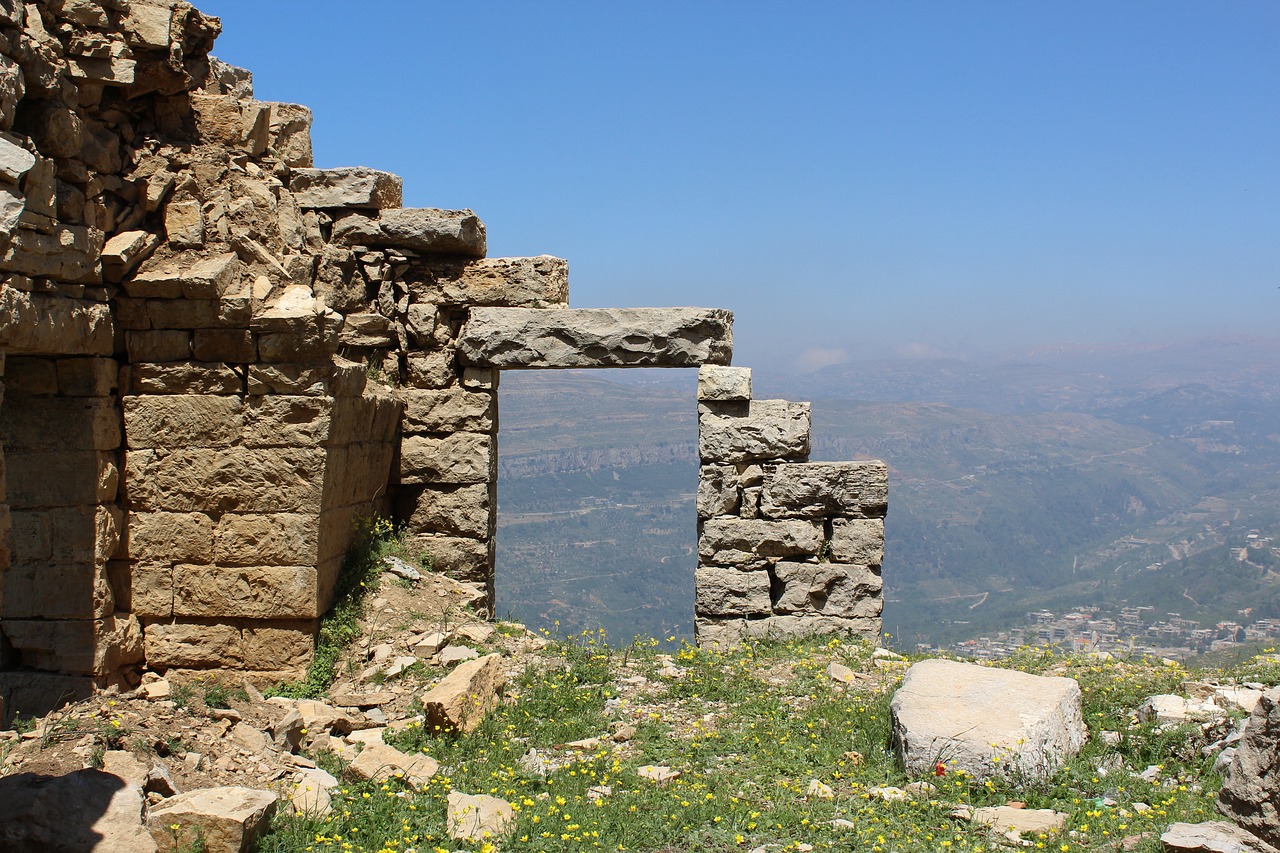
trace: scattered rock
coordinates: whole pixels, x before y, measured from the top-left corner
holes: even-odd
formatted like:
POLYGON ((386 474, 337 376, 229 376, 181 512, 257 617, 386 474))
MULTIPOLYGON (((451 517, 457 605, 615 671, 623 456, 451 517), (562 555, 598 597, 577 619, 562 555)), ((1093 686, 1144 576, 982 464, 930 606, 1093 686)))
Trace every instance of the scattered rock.
POLYGON ((445 666, 451 666, 466 661, 474 660, 479 657, 479 653, 475 649, 465 646, 449 646, 439 653, 439 662, 445 666))
POLYGON ((515 814, 510 803, 502 799, 486 795, 471 795, 452 790, 448 795, 446 822, 447 831, 451 839, 469 841, 480 841, 504 837, 515 822, 515 814))
POLYGON ((675 779, 681 775, 680 771, 676 771, 665 765, 644 765, 637 768, 637 773, 640 778, 646 779, 662 785, 675 779))
POLYGON ((1006 806, 975 808, 972 817, 973 822, 987 825, 1000 832, 1035 833, 1062 832, 1070 816, 1050 809, 1029 809, 1006 806))
POLYGON ((99 851, 106 853, 150 853, 158 848, 142 823, 143 801, 141 789, 115 775, 94 769, 85 769, 62 776, 53 777, 32 773, 20 773, 0 778, 0 850, 44 852, 99 851))
POLYGON ((247 853, 260 833, 266 829, 276 808, 278 797, 273 793, 241 787, 222 787, 195 790, 167 799, 150 810, 146 825, 161 852, 189 850, 201 837, 205 853, 247 853))
POLYGON ((1276 848, 1234 824, 1222 821, 1194 824, 1178 822, 1170 825, 1160 838, 1165 850, 1171 853, 1276 853, 1276 848))
POLYGON ((350 771, 359 778, 379 782, 393 777, 402 778, 413 790, 420 790, 439 770, 438 762, 426 755, 409 755, 380 742, 366 744, 349 767, 350 771))
POLYGON ((834 791, 830 786, 817 779, 811 779, 806 790, 806 797, 813 799, 834 799, 834 791))
POLYGON ((422 696, 421 700, 427 720, 432 726, 469 733, 475 730, 483 719, 500 701, 506 678, 499 654, 491 654, 484 657, 462 663, 438 684, 422 696))
POLYGON ((1245 725, 1233 759, 1227 769, 1217 804, 1218 810, 1237 824, 1272 846, 1280 847, 1280 686, 1264 692, 1245 725))

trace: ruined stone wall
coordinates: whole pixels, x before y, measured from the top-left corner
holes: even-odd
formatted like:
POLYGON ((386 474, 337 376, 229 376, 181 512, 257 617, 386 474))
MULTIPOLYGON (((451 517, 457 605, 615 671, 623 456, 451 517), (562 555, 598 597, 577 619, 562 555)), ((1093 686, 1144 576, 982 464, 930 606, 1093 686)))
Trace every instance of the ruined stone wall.
MULTIPOLYGON (((358 516, 394 513, 437 569, 493 590, 499 373, 508 369, 729 365, 732 314, 718 309, 569 309, 567 262, 551 257, 487 259, 485 225, 469 210, 403 209, 400 178, 360 166, 317 170, 312 161, 308 108, 253 99, 251 75, 208 56, 221 25, 180 0, 0 0, 0 702, 32 709, 113 681, 133 681, 142 666, 165 671, 230 667, 273 680, 304 668, 358 516)), ((867 497, 816 507, 768 503, 772 479, 788 482, 798 454, 788 436, 763 431, 752 454, 703 452, 719 475, 735 464, 735 502, 704 515, 701 583, 751 587, 750 606, 700 591, 698 628, 727 639, 729 622, 784 626, 788 618, 818 617, 825 629, 871 632, 878 603, 870 545, 855 554, 839 550, 845 530, 884 511, 867 497), (778 554, 743 532, 760 521, 803 538, 803 546, 778 554), (846 566, 835 582, 822 572, 793 566, 846 566), (737 546, 765 561, 723 557, 737 546), (767 608, 758 594, 766 577, 771 591, 767 608)), ((703 436, 719 434, 716 417, 753 423, 762 411, 800 412, 798 405, 706 398, 703 436)), ((845 486, 860 468, 819 481, 845 486)))
POLYGON ((699 454, 701 461, 697 498, 699 563, 696 573, 695 624, 700 644, 731 645, 747 638, 789 637, 820 633, 849 633, 874 638, 879 635, 882 598, 881 565, 889 472, 882 461, 809 462, 811 420, 809 404, 775 400, 752 400, 749 368, 702 367, 699 378, 699 454))

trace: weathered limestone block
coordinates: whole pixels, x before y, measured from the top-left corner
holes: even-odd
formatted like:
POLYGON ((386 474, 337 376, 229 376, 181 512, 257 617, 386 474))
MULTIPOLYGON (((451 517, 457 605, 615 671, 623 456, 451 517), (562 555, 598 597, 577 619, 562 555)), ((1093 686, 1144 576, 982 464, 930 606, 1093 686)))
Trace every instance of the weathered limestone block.
POLYGON ((43 294, 21 292, 0 282, 0 348, 12 353, 56 353, 68 355, 95 355, 108 356, 113 353, 113 325, 109 305, 43 294))
POLYGON ((697 641, 701 647, 731 648, 747 640, 786 640, 818 635, 860 636, 872 641, 880 635, 881 623, 879 618, 848 619, 826 616, 775 615, 757 619, 720 619, 699 617, 695 622, 697 641))
POLYGON ((735 515, 739 509, 738 472, 733 465, 705 465, 700 468, 696 502, 697 515, 701 520, 723 515, 735 515))
POLYGON ((208 564, 213 562, 214 521, 203 513, 135 512, 128 518, 125 556, 133 561, 176 562, 208 564))
POLYGON ((11 396, 20 396, 24 397, 57 395, 59 389, 57 375, 56 360, 50 358, 18 357, 8 359, 8 372, 5 378, 5 384, 11 396))
POLYGON ((82 450, 111 450, 119 447, 121 442, 120 413, 111 397, 40 397, 36 398, 11 398, 9 405, 0 408, 0 443, 11 451, 82 450))
POLYGON ((11 184, 17 185, 23 176, 27 174, 36 163, 36 155, 7 138, 0 137, 0 179, 11 184))
POLYGON ((485 226, 471 210, 456 211, 435 209, 410 208, 383 210, 375 217, 358 214, 351 214, 337 221, 333 229, 333 242, 354 245, 394 247, 427 254, 456 255, 466 257, 483 257, 486 250, 485 226))
POLYGON ((1160 837, 1165 853, 1277 853, 1277 849, 1241 827, 1227 821, 1210 821, 1197 824, 1181 822, 1171 824, 1160 837))
POLYGON ((782 590, 773 605, 774 612, 786 614, 812 614, 850 618, 877 617, 882 611, 882 577, 869 568, 828 563, 784 562, 776 563, 772 571, 782 590))
POLYGON ((241 787, 219 787, 193 790, 170 797, 151 807, 147 815, 147 827, 161 853, 177 853, 190 848, 197 838, 202 838, 201 848, 208 853, 246 853, 251 850, 257 837, 267 829, 277 806, 278 795, 271 792, 241 787))
POLYGON ((126 439, 129 449, 216 447, 227 446, 237 442, 245 430, 244 407, 238 397, 209 395, 146 395, 125 397, 123 401, 126 439))
POLYGON ((359 778, 379 782, 398 776, 414 791, 424 788, 440 768, 436 760, 420 753, 406 754, 380 741, 373 741, 365 745, 350 766, 350 771, 359 778))
POLYGON ((228 252, 206 257, 193 254, 183 254, 162 260, 148 259, 133 277, 125 280, 124 287, 129 296, 136 297, 175 299, 182 297, 189 299, 218 299, 239 288, 242 265, 236 253, 228 252))
POLYGON ((480 539, 490 536, 493 522, 492 512, 493 504, 491 483, 480 483, 461 487, 429 487, 406 496, 408 505, 402 515, 408 518, 409 529, 416 532, 436 532, 480 539))
POLYGON ((501 703, 506 677, 500 654, 490 654, 460 664, 442 680, 421 697, 421 703, 429 725, 465 733, 473 732, 480 724, 485 716, 501 703))
POLYGON ((180 564, 173 569, 173 611, 175 616, 266 619, 310 619, 319 616, 315 568, 307 566, 210 567, 180 564))
POLYGON ((139 450, 126 453, 126 489, 134 511, 217 512, 278 512, 303 511, 319 506, 324 472, 324 450, 320 448, 284 448, 262 449, 229 448, 223 449, 139 450))
POLYGON ((184 198, 169 201, 164 210, 164 226, 166 239, 170 246, 178 248, 199 248, 205 244, 205 222, 200 202, 194 199, 184 198))
POLYGON ((150 331, 128 331, 125 336, 127 351, 131 362, 148 362, 157 363, 187 361, 192 357, 191 344, 192 332, 178 330, 154 330, 150 331))
POLYGON ((452 349, 410 353, 406 358, 408 385, 415 388, 441 388, 453 384, 457 377, 456 352, 452 349))
POLYGON ((111 616, 116 607, 116 601, 102 565, 83 561, 69 564, 14 564, 0 571, 0 585, 3 593, 0 597, 0 619, 69 619, 84 620, 101 619, 111 616))
POLYGON ((413 537, 412 544, 415 553, 420 553, 429 560, 431 569, 459 580, 489 583, 492 566, 491 541, 449 536, 437 536, 419 535, 413 537))
POLYGON ((767 615, 771 612, 770 601, 770 577, 767 570, 741 571, 737 569, 711 566, 699 566, 695 573, 695 612, 701 615, 720 616, 754 616, 767 615))
POLYGON ((11 851, 51 851, 93 850, 138 853, 155 853, 158 848, 140 820, 145 806, 141 786, 128 783, 119 776, 96 769, 89 768, 59 776, 31 773, 18 773, 0 778, 0 849, 11 851))
POLYGON ((300 669, 308 665, 314 646, 315 623, 311 621, 276 621, 268 623, 258 622, 242 627, 215 620, 156 621, 146 625, 145 634, 146 659, 149 667, 163 670, 169 668, 219 668, 231 665, 246 669, 262 671, 300 669))
POLYGON ((252 330, 258 332, 288 332, 298 334, 313 330, 318 317, 323 313, 323 305, 319 304, 310 287, 302 285, 286 286, 278 295, 272 297, 262 309, 255 313, 250 324, 252 330))
POLYGON ((329 452, 329 465, 324 490, 325 507, 340 507, 360 503, 367 503, 383 493, 392 472, 392 462, 395 448, 386 441, 375 441, 332 447, 329 452))
POLYGON ((209 362, 252 363, 256 358, 256 348, 251 333, 246 329, 218 329, 196 328, 193 337, 193 354, 196 361, 209 362))
POLYGON ((213 539, 214 558, 219 566, 287 565, 291 563, 309 563, 317 559, 319 547, 319 515, 314 513, 275 513, 242 515, 227 513, 218 520, 213 539))
POLYGON ((248 374, 247 394, 253 395, 280 394, 307 396, 323 396, 329 392, 329 385, 333 375, 333 368, 329 365, 296 364, 279 363, 275 364, 250 364, 248 374))
POLYGON ((240 99, 232 95, 210 94, 194 92, 189 97, 198 133, 203 140, 227 146, 256 156, 264 152, 269 141, 270 129, 270 111, 266 103, 240 99))
POLYGON ((1217 804, 1219 811, 1242 827, 1273 846, 1280 846, 1280 686, 1263 692, 1246 723, 1233 760, 1228 766, 1217 804))
POLYGON ((402 178, 393 174, 362 167, 346 167, 329 169, 300 168, 293 171, 289 187, 301 208, 367 208, 377 210, 402 207, 402 178))
POLYGON ((979 780, 995 776, 1027 781, 1047 778, 1067 759, 1078 753, 1088 736, 1082 717, 1080 688, 1074 679, 1043 676, 934 658, 912 665, 891 702, 894 747, 909 776, 924 776, 941 760, 979 780))
POLYGON ((731 401, 743 402, 751 399, 751 369, 708 364, 699 368, 697 395, 698 401, 716 401, 720 402, 731 401))
POLYGON ((122 393, 127 394, 211 394, 230 395, 242 393, 244 383, 240 376, 231 368, 224 364, 210 363, 135 363, 122 372, 122 393))
POLYGON ((583 368, 631 366, 678 367, 727 363, 732 353, 732 313, 721 309, 673 308, 573 309, 544 310, 521 308, 473 308, 458 338, 458 353, 463 364, 508 369, 531 368, 583 368))
POLYGON ((292 168, 309 168, 313 166, 313 156, 311 134, 313 116, 310 109, 301 105, 273 102, 269 104, 269 130, 270 134, 269 149, 286 165, 292 168))
POLYGON ((217 299, 144 299, 148 325, 153 329, 212 329, 222 327, 236 327, 236 331, 245 330, 253 313, 253 300, 244 289, 217 299))
POLYGON ((510 834, 517 820, 515 810, 508 801, 489 795, 473 795, 454 790, 449 792, 447 799, 446 820, 446 829, 450 839, 483 843, 493 838, 500 839, 510 834))
POLYGON ((801 464, 781 464, 766 470, 761 505, 762 514, 770 518, 883 515, 888 500, 888 473, 886 464, 879 461, 851 461, 847 462, 813 462, 801 464))
POLYGON ((139 264, 151 254, 159 244, 159 237, 151 232, 140 230, 133 230, 119 233, 110 238, 104 246, 102 253, 103 275, 106 281, 114 283, 122 281, 139 264))
POLYGON ((810 451, 810 404, 775 400, 765 400, 746 403, 703 403, 699 405, 699 455, 705 462, 746 462, 768 459, 804 459, 810 451))
POLYGON ((333 403, 325 397, 270 395, 246 398, 243 441, 246 447, 309 447, 328 445, 332 434, 331 427, 333 403))
POLYGON ((6 455, 8 503, 12 507, 40 507, 106 503, 115 500, 120 479, 114 452, 80 451, 10 453, 6 455))
POLYGON ((489 482, 493 469, 493 438, 487 433, 459 432, 440 438, 432 438, 421 436, 406 436, 401 444, 400 482, 407 483, 473 484, 489 482))
POLYGON ((104 233, 94 228, 72 225, 56 225, 50 234, 20 228, 12 233, 9 242, 0 255, 0 269, 35 277, 50 277, 64 282, 95 284, 101 282, 101 268, 99 259, 104 243, 104 233))
POLYGON ((106 358, 91 358, 65 358, 56 360, 56 366, 58 389, 62 395, 74 397, 106 397, 118 388, 119 365, 115 360, 106 358))
POLYGON ((821 523, 803 520, 774 521, 731 518, 711 518, 704 522, 699 542, 699 556, 703 562, 733 565, 741 563, 745 555, 773 558, 816 555, 822 546, 823 532, 821 523))
POLYGON ((346 314, 339 336, 339 343, 345 347, 394 347, 398 340, 390 320, 378 313, 346 314))
POLYGON ((414 263, 405 279, 414 302, 436 305, 478 307, 565 308, 568 304, 568 265, 566 260, 547 255, 526 258, 483 258, 475 260, 422 260, 414 263))
POLYGON ((830 556, 833 561, 864 566, 879 566, 883 560, 884 540, 884 520, 880 518, 856 519, 842 519, 838 518, 833 520, 830 556))
POLYGON ((405 389, 398 394, 404 402, 404 411, 402 427, 406 433, 437 433, 463 431, 490 432, 496 427, 494 395, 490 392, 475 392, 456 387, 441 390, 405 389))
POLYGON ((117 614, 103 619, 85 620, 6 620, 0 624, 0 632, 11 645, 21 652, 23 665, 36 669, 72 675, 107 675, 120 667, 140 661, 142 654, 142 632, 136 619, 130 615, 117 614))

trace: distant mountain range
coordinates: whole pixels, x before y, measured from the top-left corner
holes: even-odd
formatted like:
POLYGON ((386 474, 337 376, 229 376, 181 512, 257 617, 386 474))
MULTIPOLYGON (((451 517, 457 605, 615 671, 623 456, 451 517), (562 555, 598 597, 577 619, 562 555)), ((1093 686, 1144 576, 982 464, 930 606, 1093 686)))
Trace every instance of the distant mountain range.
MULTIPOLYGON (((814 459, 882 458, 891 466, 891 491, 885 562, 886 628, 906 643, 953 641, 1022 623, 1027 611, 1042 607, 1167 605, 1173 584, 1182 616, 1211 622, 1250 607, 1253 615, 1280 615, 1280 580, 1266 571, 1241 574, 1238 555, 1249 530, 1280 534, 1280 341, 1204 341, 1157 347, 1049 347, 995 364, 917 360, 848 363, 797 377, 755 371, 755 395, 814 401, 814 459)), ((501 394, 498 605, 536 624, 605 625, 613 636, 687 632, 691 623, 696 435, 693 371, 612 371, 604 372, 503 374, 501 394)))

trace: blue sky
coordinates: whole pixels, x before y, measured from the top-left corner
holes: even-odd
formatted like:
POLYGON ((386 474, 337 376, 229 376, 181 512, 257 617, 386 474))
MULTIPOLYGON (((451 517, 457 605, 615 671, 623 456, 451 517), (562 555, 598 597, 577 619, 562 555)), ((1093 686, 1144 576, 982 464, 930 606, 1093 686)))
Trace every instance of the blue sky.
POLYGON ((554 254, 570 259, 572 305, 707 305, 735 310, 736 364, 782 369, 893 355, 998 353, 1058 342, 1145 343, 1206 336, 1280 337, 1280 4, 1272 2, 665 2, 371 2, 203 0, 197 6, 224 19, 216 55, 253 70, 258 98, 305 103, 314 109, 317 166, 366 165, 403 175, 406 205, 474 209, 488 225, 490 255, 554 254))

